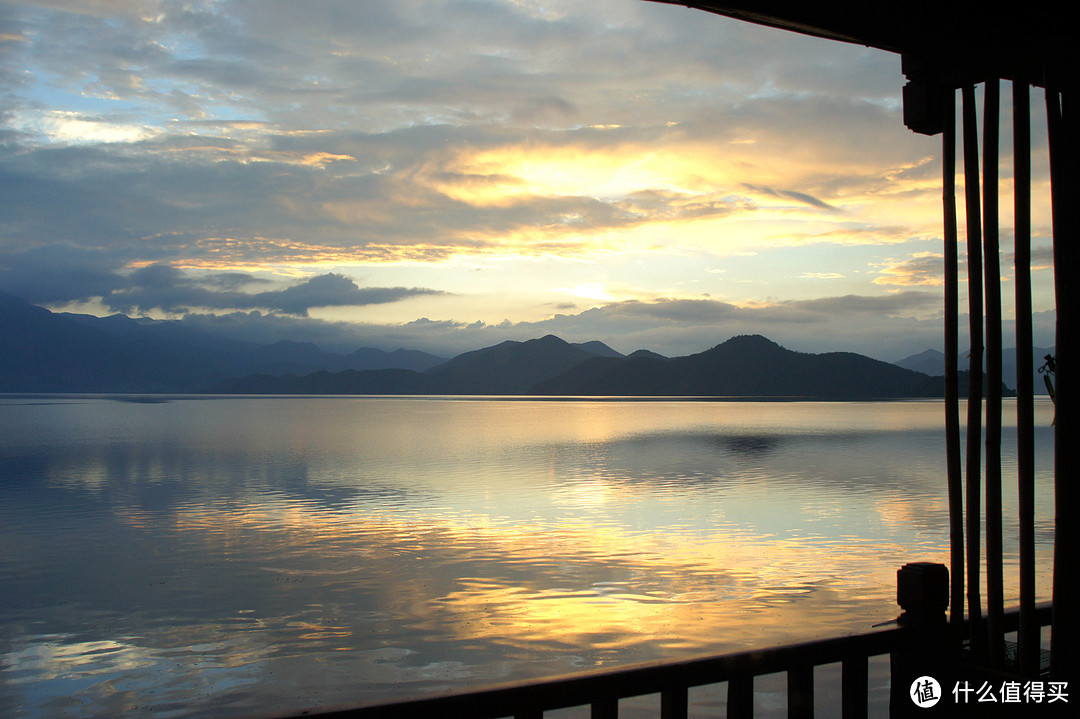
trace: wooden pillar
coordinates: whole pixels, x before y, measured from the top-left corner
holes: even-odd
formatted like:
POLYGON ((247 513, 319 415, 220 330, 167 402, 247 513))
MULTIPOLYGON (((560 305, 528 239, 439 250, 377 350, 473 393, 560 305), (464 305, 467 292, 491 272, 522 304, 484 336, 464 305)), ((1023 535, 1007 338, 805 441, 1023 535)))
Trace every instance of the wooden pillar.
POLYGON ((996 77, 986 80, 984 97, 983 170, 983 249, 985 303, 986 371, 987 378, 985 452, 985 505, 988 620, 987 624, 988 656, 990 666, 999 667, 1004 664, 1004 628, 1003 565, 1001 464, 1002 380, 1002 327, 999 246, 998 199, 1000 82, 996 77))
POLYGON ((1073 86, 1060 87, 1050 78, 1046 90, 1051 164, 1053 207, 1055 290, 1057 319, 1056 338, 1055 501, 1055 538, 1051 673, 1057 678, 1072 683, 1080 680, 1080 627, 1076 615, 1080 594, 1080 565, 1077 554, 1075 526, 1078 520, 1077 453, 1076 379, 1071 372, 1077 367, 1076 357, 1069 353, 1069 336, 1080 289, 1076 278, 1071 277, 1071 270, 1076 267, 1076 199, 1078 191, 1076 133, 1080 128, 1068 102, 1075 98, 1073 86))
POLYGON ((1033 348, 1031 282, 1031 197, 1030 96, 1028 79, 1019 71, 1013 79, 1012 100, 1013 107, 1014 207, 1014 260, 1017 373, 1017 409, 1019 544, 1020 626, 1018 635, 1019 651, 1019 671, 1026 676, 1034 676, 1038 673, 1041 631, 1036 617, 1035 496, 1033 348))
POLYGON ((958 639, 963 629, 964 607, 964 516, 960 437, 958 374, 958 243, 956 200, 956 157, 955 90, 949 87, 942 105, 944 117, 943 130, 943 204, 944 226, 943 238, 944 290, 945 416, 947 481, 950 525, 950 558, 952 582, 951 591, 950 626, 958 639))
POLYGON ((980 573, 981 557, 980 553, 981 441, 982 358, 983 352, 982 329, 982 261, 977 118, 973 86, 967 85, 962 88, 963 112, 963 140, 966 208, 967 262, 970 350, 967 419, 966 516, 968 613, 973 653, 979 658, 985 656, 985 646, 981 604, 980 573))

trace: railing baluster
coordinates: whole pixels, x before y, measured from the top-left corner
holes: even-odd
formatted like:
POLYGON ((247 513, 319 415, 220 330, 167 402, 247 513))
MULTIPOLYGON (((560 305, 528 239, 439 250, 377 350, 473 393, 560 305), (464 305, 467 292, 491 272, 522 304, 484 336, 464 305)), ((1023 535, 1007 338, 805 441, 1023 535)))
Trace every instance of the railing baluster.
POLYGON ((812 719, 814 715, 814 667, 808 664, 797 667, 788 670, 787 675, 788 689, 787 693, 788 699, 788 719, 812 719))
POLYGON ((608 698, 591 702, 590 719, 617 719, 618 715, 618 699, 612 698, 608 698))
POLYGON ((743 674, 731 677, 728 682, 727 719, 752 719, 754 710, 753 697, 753 675, 743 674))
POLYGON ((688 688, 685 686, 677 686, 664 689, 661 694, 661 719, 687 719, 688 713, 688 688))
POLYGON ((842 660, 842 719, 868 719, 868 657, 861 657, 842 660))

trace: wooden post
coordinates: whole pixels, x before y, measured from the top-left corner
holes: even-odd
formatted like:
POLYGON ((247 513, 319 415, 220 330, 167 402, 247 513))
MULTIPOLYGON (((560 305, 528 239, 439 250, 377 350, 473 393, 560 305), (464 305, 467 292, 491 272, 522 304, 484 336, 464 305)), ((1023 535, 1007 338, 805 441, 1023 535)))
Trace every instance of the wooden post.
POLYGON ((956 157, 955 90, 949 88, 942 104, 944 116, 943 148, 944 270, 944 340, 945 362, 945 428, 948 496, 950 523, 950 560, 952 577, 950 623, 955 636, 959 639, 963 628, 964 608, 964 517, 960 438, 958 372, 958 240, 956 206, 956 157))
POLYGON ((814 719, 814 665, 807 664, 787 670, 787 685, 788 719, 814 719))
POLYGON ((988 657, 990 667, 1002 667, 1004 661, 1003 598, 1002 495, 1001 483, 1002 351, 1001 303, 998 209, 998 161, 1000 86, 997 77, 986 80, 984 98, 983 168, 983 232, 986 322, 986 367, 987 373, 985 456, 986 491, 985 496, 988 632, 988 657))
POLYGON ((1076 547, 1076 531, 1078 503, 1076 448, 1078 428, 1074 403, 1076 381, 1071 372, 1077 366, 1075 357, 1069 351, 1069 331, 1080 289, 1071 272, 1076 266, 1075 238, 1072 234, 1076 226, 1075 198, 1078 190, 1076 132, 1080 131, 1075 113, 1065 102, 1077 98, 1064 91, 1076 89, 1071 85, 1061 89, 1048 80, 1046 91, 1052 180, 1055 286, 1057 319, 1056 336, 1055 505, 1055 538, 1051 673, 1056 678, 1071 682, 1080 681, 1080 626, 1075 615, 1080 597, 1080 569, 1076 547))
POLYGON ((618 699, 604 699, 591 702, 590 719, 617 719, 618 715, 618 699))
POLYGON ((866 719, 868 715, 868 659, 864 657, 846 659, 842 660, 842 719, 866 719))
POLYGON ((942 564, 919 562, 904 565, 897 573, 897 602, 904 611, 897 620, 900 625, 908 628, 910 636, 903 649, 890 655, 891 673, 890 718, 926 716, 923 709, 916 705, 910 692, 915 680, 928 675, 938 681, 943 691, 952 686, 957 644, 951 640, 945 613, 949 605, 949 582, 948 569, 942 564))
POLYGON ((684 686, 680 686, 663 690, 661 694, 661 719, 687 719, 688 713, 688 688, 684 686))
POLYGON ((985 655, 985 637, 983 629, 980 588, 980 550, 981 442, 982 357, 983 353, 982 330, 982 270, 977 121, 973 86, 967 85, 962 88, 967 250, 970 350, 967 419, 966 477, 967 485, 966 529, 967 539, 967 581, 968 613, 973 654, 980 658, 985 655))
POLYGON ((753 687, 754 679, 753 675, 741 675, 732 677, 728 682, 727 713, 728 719, 752 719, 754 711, 753 687))
POLYGON ((1033 343, 1030 258, 1031 222, 1030 109, 1029 81, 1019 71, 1013 79, 1012 95, 1014 130, 1014 256, 1017 380, 1019 546, 1020 626, 1018 635, 1019 651, 1019 672, 1026 676, 1035 676, 1039 671, 1040 629, 1035 613, 1036 585, 1035 532, 1035 497, 1033 343))

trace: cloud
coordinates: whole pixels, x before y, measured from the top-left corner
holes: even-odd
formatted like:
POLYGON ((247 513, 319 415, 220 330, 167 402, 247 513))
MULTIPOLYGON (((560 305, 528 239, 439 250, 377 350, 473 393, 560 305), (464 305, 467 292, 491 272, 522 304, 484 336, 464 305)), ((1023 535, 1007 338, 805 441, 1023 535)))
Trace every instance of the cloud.
POLYGON ((920 252, 905 260, 891 260, 879 270, 879 276, 874 279, 873 283, 879 285, 906 286, 937 286, 943 284, 944 271, 942 261, 943 254, 932 252, 920 252))
POLYGON ((395 302, 415 296, 445 294, 434 289, 395 287, 358 287, 352 279, 333 273, 314 277, 284 289, 250 293, 235 291, 233 287, 259 283, 259 279, 239 273, 229 273, 224 280, 220 274, 209 275, 208 283, 166 265, 151 265, 137 270, 128 275, 128 287, 111 292, 101 299, 105 304, 116 311, 125 312, 160 310, 171 313, 186 313, 191 308, 230 310, 259 308, 302 317, 313 307, 362 306, 395 302))
POLYGON ((71 301, 85 300, 107 294, 121 287, 126 281, 114 269, 121 260, 111 253, 89 250, 66 243, 54 243, 15 252, 0 245, 0 287, 29 302, 40 304, 58 304, 71 301))
POLYGON ((541 13, 522 3, 357 3, 328 1, 301 12, 292 3, 133 6, 95 2, 22 6, 11 18, 17 64, 33 69, 39 88, 23 87, 13 110, 26 141, 0 165, 6 187, 23 188, 2 207, 0 230, 11 241, 63 240, 85 247, 123 248, 132 262, 187 260, 202 267, 274 258, 291 262, 441 261, 461 255, 590 251, 608 234, 655 224, 726 217, 754 211, 754 198, 765 192, 803 208, 842 211, 833 198, 881 186, 880 162, 903 167, 920 143, 900 126, 896 109, 876 101, 885 91, 868 80, 886 67, 865 49, 842 48, 676 8, 629 0, 567 6, 541 13), (821 78, 835 74, 838 61, 866 81, 853 90, 821 78), (37 92, 80 99, 49 108, 33 98, 37 92), (796 52, 799 72, 792 74, 785 57, 796 52), (62 119, 77 131, 49 130, 62 119), (781 52, 763 40, 786 39, 781 52))
POLYGON ((389 303, 416 296, 446 294, 433 289, 396 287, 386 288, 360 288, 349 278, 334 273, 312 278, 303 283, 282 290, 255 294, 250 301, 252 306, 276 309, 286 313, 303 316, 311 307, 356 306, 389 303))
MULTIPOLYGON (((826 308, 728 295, 748 287, 735 270, 703 278, 700 293, 731 300, 681 299, 682 280, 648 270, 670 266, 672 257, 767 256, 776 247, 830 247, 827 260, 802 266, 858 297, 885 290, 864 283, 866 254, 840 252, 940 234, 939 143, 904 129, 899 99, 903 79, 896 56, 750 25, 675 6, 633 0, 551 1, 468 0, 199 2, 82 0, 36 0, 6 6, 0 34, 0 286, 34 301, 55 304, 100 299, 114 310, 227 315, 235 326, 300 328, 300 319, 316 307, 368 307, 357 319, 402 305, 427 322, 369 325, 363 332, 392 341, 472 349, 484 340, 558 330, 686 352, 762 325, 797 341, 812 326, 821 345, 855 329, 881 338, 881 327, 919 321, 933 310, 907 293, 826 308), (617 298, 670 297, 581 310, 519 273, 524 267, 540 277, 561 276, 545 287, 592 284, 620 288, 617 298), (462 316, 441 314, 446 302, 434 286, 498 301, 460 302, 462 316), (503 324, 503 306, 529 304, 534 321, 503 324)), ((930 266, 917 255, 874 268, 884 288, 933 287, 930 266)), ((332 325, 307 318, 313 334, 356 336, 358 325, 332 325)))
POLYGON ((906 291, 882 296, 850 295, 803 300, 786 301, 777 303, 770 307, 785 308, 817 316, 846 317, 857 315, 872 315, 890 317, 927 310, 933 307, 936 312, 941 303, 940 296, 935 293, 920 291, 906 291))
MULTIPOLYGON (((940 348, 942 339, 939 312, 941 298, 932 292, 906 291, 882 296, 850 295, 771 303, 744 307, 716 300, 669 299, 615 302, 573 313, 560 313, 543 320, 520 322, 469 322, 423 318, 404 323, 335 323, 260 312, 188 315, 183 320, 205 329, 228 332, 230 336, 264 342, 285 338, 315 342, 336 351, 351 351, 359 346, 375 346, 390 350, 401 347, 422 349, 445 357, 508 340, 522 341, 553 333, 573 343, 599 339, 625 354, 643 347, 671 356, 700 352, 736 335, 760 333, 794 350, 810 352, 854 351, 891 362, 927 348, 940 348)), ((1054 328, 1052 313, 1040 313, 1036 319, 1036 342, 1052 343, 1054 328)))
POLYGON ((759 186, 749 183, 742 183, 745 188, 756 194, 762 194, 778 198, 785 198, 793 199, 799 202, 833 212, 839 211, 839 209, 807 193, 790 190, 774 190, 773 188, 765 186, 759 186))
POLYGON ((128 143, 140 141, 157 134, 156 129, 142 125, 118 122, 86 115, 77 112, 53 110, 41 113, 29 114, 22 112, 13 113, 13 117, 9 124, 15 129, 44 136, 51 141, 71 145, 109 143, 128 143))
POLYGON ((805 193, 788 190, 783 190, 780 194, 792 198, 809 205, 834 212, 839 211, 837 208, 811 195, 805 193))
MULTIPOLYGON (((1032 272, 1036 272, 1042 270, 1053 270, 1053 245, 1040 245, 1038 246, 1033 246, 1030 251, 1031 265, 1032 272)), ((1002 257, 1002 264, 1003 268, 1008 268, 1010 272, 1015 265, 1015 254, 1010 252, 1002 257)))
POLYGON ((272 284, 271 280, 265 278, 261 278, 242 272, 225 272, 203 275, 199 280, 202 285, 208 286, 222 290, 236 290, 254 285, 268 284, 272 284))

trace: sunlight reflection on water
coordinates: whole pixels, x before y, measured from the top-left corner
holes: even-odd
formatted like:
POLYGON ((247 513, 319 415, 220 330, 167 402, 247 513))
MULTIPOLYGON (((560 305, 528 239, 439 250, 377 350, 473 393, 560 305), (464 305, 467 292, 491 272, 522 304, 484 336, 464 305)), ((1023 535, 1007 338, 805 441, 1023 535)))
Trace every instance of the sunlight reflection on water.
MULTIPOLYGON (((907 561, 947 561, 948 521, 943 485, 940 405, 933 402, 873 403, 621 402, 377 398, 185 399, 153 404, 86 398, 24 401, 0 397, 0 539, 0 708, 5 716, 88 717, 132 714, 220 716, 370 702, 390 697, 859 631, 895 615, 895 570, 907 561)), ((1015 466, 1015 449, 1006 441, 1005 475, 1015 466)), ((1039 510, 1042 523, 1053 515, 1043 490, 1039 510)), ((1041 461, 1050 449, 1046 430, 1040 433, 1041 461)), ((1048 429, 1050 408, 1043 403, 1038 420, 1048 429)), ((1039 561, 1049 562, 1050 545, 1042 544, 1039 561)), ((1048 460, 1040 467, 1040 482, 1048 482, 1048 460)))

